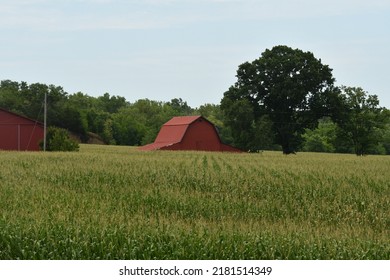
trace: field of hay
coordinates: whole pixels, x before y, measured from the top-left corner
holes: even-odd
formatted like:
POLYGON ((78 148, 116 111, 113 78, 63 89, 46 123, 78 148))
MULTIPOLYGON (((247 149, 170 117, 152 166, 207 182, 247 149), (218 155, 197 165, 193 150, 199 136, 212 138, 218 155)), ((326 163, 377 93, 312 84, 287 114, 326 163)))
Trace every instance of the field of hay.
POLYGON ((280 152, 266 152, 258 154, 239 154, 204 152, 141 152, 129 147, 82 145, 79 153, 0 152, 0 259, 390 259, 390 156, 357 157, 353 155, 302 153, 286 157, 280 152))

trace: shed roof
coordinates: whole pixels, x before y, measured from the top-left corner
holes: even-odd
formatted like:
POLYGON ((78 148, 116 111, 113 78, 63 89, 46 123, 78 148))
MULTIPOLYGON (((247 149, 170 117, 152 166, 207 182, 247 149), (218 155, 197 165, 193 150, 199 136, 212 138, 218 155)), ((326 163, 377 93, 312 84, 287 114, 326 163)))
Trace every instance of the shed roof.
POLYGON ((202 117, 200 116, 181 116, 177 117, 174 117, 163 125, 165 126, 169 126, 184 125, 188 125, 192 123, 198 119, 202 117))
MULTIPOLYGON (((40 126, 43 126, 43 123, 40 122, 21 115, 10 111, 3 108, 0 108, 0 114, 2 110, 2 112, 18 118, 20 120, 27 121, 28 123, 33 122, 31 123, 35 123, 40 126)), ((15 119, 13 118, 6 118, 4 119, 0 119, 0 123, 3 124, 15 123, 15 119)))
POLYGON ((154 142, 150 144, 140 147, 141 150, 156 150, 165 147, 171 146, 177 143, 181 142, 189 126, 194 122, 200 118, 203 118, 200 116, 181 116, 177 117, 174 117, 164 124, 161 128, 154 142))

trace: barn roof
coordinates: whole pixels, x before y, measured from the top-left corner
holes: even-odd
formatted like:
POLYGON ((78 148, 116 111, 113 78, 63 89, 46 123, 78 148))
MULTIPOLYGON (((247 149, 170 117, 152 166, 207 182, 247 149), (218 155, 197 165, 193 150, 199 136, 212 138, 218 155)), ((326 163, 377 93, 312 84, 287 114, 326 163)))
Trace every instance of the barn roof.
POLYGON ((202 150, 204 149, 210 151, 218 151, 241 152, 240 150, 231 146, 222 143, 216 128, 211 122, 201 116, 182 116, 180 117, 174 117, 163 125, 154 142, 139 148, 141 150, 147 151, 163 149, 171 150, 179 149, 202 150), (192 124, 199 121, 203 121, 208 124, 207 126, 206 133, 202 132, 200 133, 201 137, 206 137, 207 144, 202 147, 197 147, 198 143, 202 143, 203 140, 198 139, 193 141, 184 143, 184 137, 192 124), (215 135, 210 138, 210 127, 213 131, 212 134, 215 135), (184 145, 182 146, 176 146, 178 145, 184 145))
MULTIPOLYGON (((2 111, 13 116, 15 116, 20 119, 30 122, 35 123, 40 126, 43 126, 43 123, 40 122, 21 115, 7 110, 3 108, 0 108, 0 111, 2 111)), ((15 122, 15 119, 0 119, 0 123, 5 124, 7 124, 11 122, 9 121, 15 122)))
POLYGON ((202 117, 200 116, 181 116, 177 117, 174 117, 163 125, 167 126, 171 126, 184 125, 188 125, 192 123, 198 119, 202 117))
POLYGON ((163 125, 154 143, 165 143, 172 144, 180 142, 183 138, 187 130, 189 125, 194 122, 200 118, 203 118, 200 116, 185 116, 181 117, 174 117, 163 125))
POLYGON ((156 150, 165 147, 173 145, 177 143, 181 142, 187 130, 189 125, 197 120, 203 117, 199 116, 181 116, 179 117, 174 117, 163 125, 158 134, 154 142, 150 144, 143 146, 139 149, 144 150, 156 150))

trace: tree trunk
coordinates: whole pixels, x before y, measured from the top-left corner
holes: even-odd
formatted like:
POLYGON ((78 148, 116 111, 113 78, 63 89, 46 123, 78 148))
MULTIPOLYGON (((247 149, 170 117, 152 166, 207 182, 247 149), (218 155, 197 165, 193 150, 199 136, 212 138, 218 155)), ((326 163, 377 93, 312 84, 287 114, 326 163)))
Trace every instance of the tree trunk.
POLYGON ((279 129, 278 128, 278 133, 279 143, 282 147, 283 154, 287 155, 291 154, 295 154, 295 149, 293 146, 293 141, 294 143, 292 132, 290 132, 289 127, 283 127, 279 129))
POLYGON ((290 147, 289 145, 287 146, 282 145, 283 154, 287 155, 292 154, 296 154, 295 150, 290 147))

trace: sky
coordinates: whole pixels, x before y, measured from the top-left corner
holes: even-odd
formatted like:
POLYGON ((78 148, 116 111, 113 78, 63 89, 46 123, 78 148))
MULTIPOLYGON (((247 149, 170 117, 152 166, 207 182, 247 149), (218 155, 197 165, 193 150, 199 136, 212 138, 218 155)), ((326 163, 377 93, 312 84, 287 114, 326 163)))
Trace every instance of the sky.
POLYGON ((100 96, 107 92, 111 95, 123 96, 130 102, 145 98, 158 101, 169 101, 174 98, 181 98, 194 108, 207 103, 219 104, 225 91, 236 82, 236 72, 240 64, 259 58, 264 51, 280 44, 310 52, 331 68, 337 85, 361 87, 369 94, 379 96, 380 105, 390 109, 390 1, 386 0, 257 0, 110 0, 0 0, 0 80, 36 82, 61 86, 69 93, 82 92, 91 96, 100 96))

